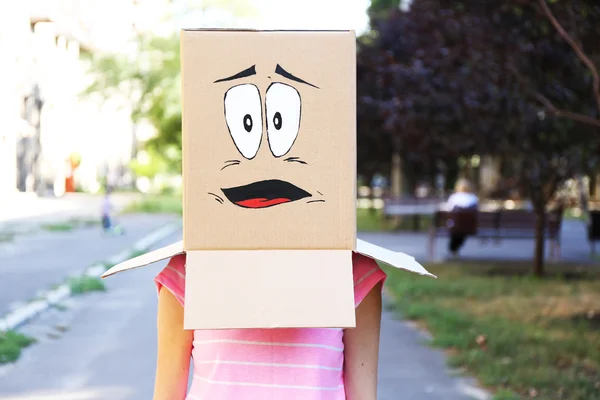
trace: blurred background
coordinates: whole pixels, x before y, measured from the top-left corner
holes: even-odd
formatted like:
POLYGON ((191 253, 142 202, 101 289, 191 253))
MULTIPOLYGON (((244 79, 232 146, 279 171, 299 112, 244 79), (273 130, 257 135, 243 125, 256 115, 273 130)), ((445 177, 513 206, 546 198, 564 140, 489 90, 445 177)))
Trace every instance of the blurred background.
POLYGON ((600 399, 600 283, 595 243, 600 237, 600 7, 598 0, 239 0, 24 0, 0 3, 0 349, 0 399, 150 399, 154 358, 154 289, 149 282, 162 265, 105 284, 97 278, 104 269, 132 255, 179 239, 181 219, 181 129, 179 30, 186 27, 278 29, 353 29, 357 31, 358 237, 413 255, 441 278, 426 282, 389 270, 390 317, 384 317, 381 398, 450 399, 487 398, 600 399), (391 356, 391 348, 403 350, 420 369, 417 377, 391 356), (444 359, 478 379, 468 384, 450 377, 444 359), (424 329, 432 335, 434 345, 448 350, 446 356, 422 345, 419 333, 424 329), (146 363, 139 373, 127 372, 123 354, 146 363), (99 341, 112 343, 93 355, 87 348, 99 341), (123 361, 119 369, 106 373, 114 359, 123 361), (419 331, 397 321, 417 320, 419 331), (136 341, 121 338, 135 332, 136 341), (114 284, 114 294, 101 294, 114 284))

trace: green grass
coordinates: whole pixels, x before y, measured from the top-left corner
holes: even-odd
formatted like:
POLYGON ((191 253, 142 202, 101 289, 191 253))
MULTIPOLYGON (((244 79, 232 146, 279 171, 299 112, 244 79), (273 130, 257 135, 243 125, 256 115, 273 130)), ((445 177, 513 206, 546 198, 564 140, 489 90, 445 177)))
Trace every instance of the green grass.
MULTIPOLYGON (((404 231, 415 231, 414 217, 409 216, 400 218, 396 221, 390 218, 385 218, 381 209, 375 209, 357 208, 357 231, 362 232, 391 231, 395 230, 404 231)), ((431 217, 427 216, 420 216, 416 231, 422 232, 428 229, 431 223, 431 217)))
POLYGON ((66 232, 74 230, 74 229, 91 227, 96 226, 100 224, 100 220, 83 219, 73 218, 61 223, 57 223, 45 224, 40 227, 44 230, 54 232, 66 232))
POLYGON ((75 229, 75 225, 67 222, 68 223, 60 223, 44 224, 40 227, 44 230, 52 232, 67 232, 72 230, 75 229))
POLYGON ((13 241, 16 235, 12 232, 0 232, 0 243, 5 242, 9 242, 13 241))
POLYGON ((496 399, 510 400, 529 397, 533 394, 545 400, 572 400, 600 398, 600 271, 584 267, 555 265, 548 268, 549 272, 545 279, 537 279, 529 276, 530 266, 525 263, 497 264, 449 264, 429 266, 429 270, 438 276, 437 280, 408 274, 397 269, 385 268, 389 275, 388 286, 395 298, 395 305, 404 317, 416 321, 433 335, 432 345, 447 349, 451 366, 463 369, 477 377, 484 386, 497 391, 496 399))
POLYGON ((147 250, 135 250, 131 252, 130 258, 134 258, 144 254, 147 253, 147 250))
POLYGON ((580 211, 570 208, 566 208, 563 214, 563 218, 565 219, 574 220, 584 220, 584 216, 583 215, 582 216, 580 211))
POLYGON ((381 210, 375 209, 357 208, 356 214, 357 222, 357 230, 362 232, 381 231, 384 227, 384 223, 382 214, 381 210))
POLYGON ((114 266, 114 264, 109 262, 102 262, 101 265, 103 265, 104 269, 107 271, 114 266))
POLYGON ((101 221, 98 219, 83 219, 76 218, 68 220, 68 223, 75 226, 76 227, 92 227, 97 226, 101 224, 101 221))
POLYGON ((124 212, 129 213, 169 213, 181 215, 182 213, 182 200, 181 196, 171 195, 157 195, 153 196, 149 196, 133 202, 126 207, 124 212))
POLYGON ((106 290, 104 282, 100 278, 85 276, 75 278, 71 279, 69 283, 71 292, 72 294, 77 295, 89 292, 98 291, 104 291, 106 290))
POLYGON ((12 331, 7 331, 5 332, 0 332, 0 365, 13 362, 19 358, 22 350, 35 342, 35 339, 31 338, 19 333, 12 331))

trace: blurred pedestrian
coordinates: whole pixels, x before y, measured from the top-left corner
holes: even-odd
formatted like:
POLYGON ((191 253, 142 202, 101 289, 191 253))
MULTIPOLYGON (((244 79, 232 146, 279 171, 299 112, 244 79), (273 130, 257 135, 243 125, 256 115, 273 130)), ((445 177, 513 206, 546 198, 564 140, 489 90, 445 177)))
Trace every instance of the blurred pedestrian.
POLYGON ((101 219, 102 225, 104 232, 109 233, 121 234, 124 233, 123 229, 119 226, 114 224, 114 221, 112 217, 113 213, 114 207, 111 200, 112 187, 107 185, 102 203, 101 219))
MULTIPOLYGON (((479 199, 473 192, 471 184, 467 179, 459 179, 455 186, 455 192, 447 199, 446 206, 449 211, 470 211, 468 210, 476 211, 479 204, 479 199)), ((452 255, 455 256, 465 243, 467 237, 467 233, 456 232, 452 232, 450 236, 449 246, 449 250, 452 255)))

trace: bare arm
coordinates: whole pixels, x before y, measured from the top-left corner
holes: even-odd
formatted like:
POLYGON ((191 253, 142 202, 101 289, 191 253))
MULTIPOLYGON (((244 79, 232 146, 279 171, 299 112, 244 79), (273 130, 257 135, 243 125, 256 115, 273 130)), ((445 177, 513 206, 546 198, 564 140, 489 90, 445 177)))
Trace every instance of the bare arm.
POLYGON ((190 361, 193 336, 193 331, 184 331, 183 326, 183 308, 177 300, 169 290, 160 290, 158 305, 157 328, 158 341, 157 348, 157 363, 154 394, 153 400, 184 400, 187 392, 190 361))
POLYGON ((344 377, 347 400, 377 400, 377 382, 380 328, 382 307, 381 284, 377 284, 370 292, 356 309, 356 328, 345 330, 344 335, 345 354, 344 377))

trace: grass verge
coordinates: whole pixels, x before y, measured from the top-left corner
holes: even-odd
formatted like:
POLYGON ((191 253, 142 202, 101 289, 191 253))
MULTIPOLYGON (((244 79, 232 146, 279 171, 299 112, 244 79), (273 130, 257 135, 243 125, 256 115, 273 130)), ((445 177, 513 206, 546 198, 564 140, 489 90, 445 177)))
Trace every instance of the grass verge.
POLYGON ((408 216, 399 218, 395 220, 389 218, 385 218, 381 209, 375 209, 357 208, 357 231, 362 232, 391 231, 395 230, 402 231, 411 231, 422 232, 428 230, 432 220, 431 216, 408 216))
POLYGON ((44 230, 52 232, 67 232, 72 230, 75 229, 75 225, 67 222, 68 223, 59 223, 45 224, 40 227, 44 230))
POLYGON ((144 197, 129 204, 124 211, 126 213, 168 213, 182 215, 182 200, 181 196, 171 195, 156 195, 154 196, 150 196, 144 197))
POLYGON ((71 292, 73 295, 77 295, 89 292, 98 291, 104 291, 106 290, 104 282, 99 278, 87 276, 82 276, 75 278, 71 279, 69 283, 71 292))
POLYGON ((13 331, 7 331, 5 332, 0 332, 0 365, 16 361, 19 357, 22 350, 35 342, 35 339, 13 331))
POLYGON ((61 223, 54 223, 41 225, 41 229, 52 232, 66 232, 71 231, 75 229, 96 226, 100 224, 100 220, 82 219, 78 219, 74 218, 61 223))
POLYGON ((470 264, 450 264, 428 266, 429 270, 438 276, 437 280, 411 275, 396 269, 387 268, 389 288, 396 298, 395 305, 404 317, 416 321, 434 336, 432 345, 448 350, 450 366, 463 369, 478 378, 483 385, 496 391, 496 399, 515 399, 536 397, 551 400, 573 400, 600 398, 600 271, 582 267, 563 265, 549 266, 547 278, 537 279, 529 276, 530 267, 527 263, 493 264, 488 263, 470 264))
POLYGON ((13 241, 15 237, 15 233, 11 232, 0 232, 0 243, 5 242, 9 242, 13 241))

